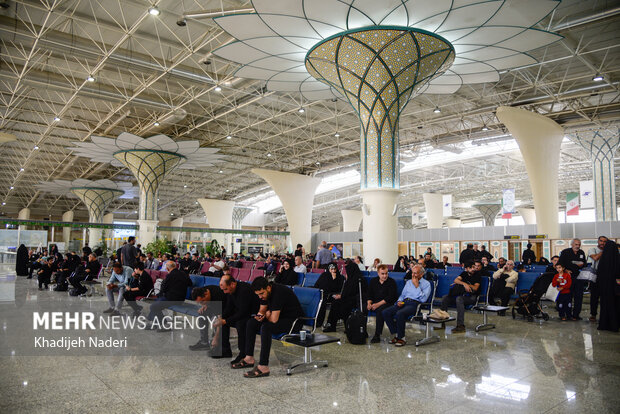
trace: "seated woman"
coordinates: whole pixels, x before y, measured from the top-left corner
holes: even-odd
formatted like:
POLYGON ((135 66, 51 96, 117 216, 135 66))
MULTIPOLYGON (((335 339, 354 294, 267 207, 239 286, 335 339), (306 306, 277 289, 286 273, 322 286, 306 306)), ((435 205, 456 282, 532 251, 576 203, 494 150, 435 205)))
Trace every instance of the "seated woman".
POLYGON ((316 288, 322 289, 323 293, 323 301, 316 322, 316 326, 322 326, 325 316, 327 303, 330 303, 334 300, 333 295, 340 294, 345 280, 343 276, 339 272, 336 265, 330 264, 328 268, 317 280, 314 286, 316 288))
MULTIPOLYGON (((331 309, 328 318, 328 323, 322 332, 335 332, 337 323, 340 319, 344 320, 346 325, 346 320, 354 308, 360 308, 360 303, 365 303, 365 298, 367 295, 367 284, 358 266, 349 259, 345 267, 346 271, 346 278, 341 293, 332 295, 331 309), (360 301, 360 281, 361 283, 362 300, 360 301)), ((366 312, 362 304, 362 312, 366 312)))
POLYGON ((378 266, 382 264, 381 260, 379 258, 375 258, 373 264, 373 265, 368 268, 368 271, 377 271, 378 266))
POLYGON ((394 272, 406 272, 408 268, 408 264, 407 261, 406 256, 400 256, 393 269, 394 272))
POLYGON ((297 273, 292 269, 289 261, 285 260, 282 264, 280 271, 275 277, 274 282, 277 283, 292 286, 297 284, 299 280, 297 273))
POLYGON ((72 273, 75 271, 79 264, 79 257, 75 261, 74 255, 69 252, 65 254, 65 259, 59 263, 58 267, 58 271, 56 273, 56 286, 55 291, 68 291, 68 280, 72 273))

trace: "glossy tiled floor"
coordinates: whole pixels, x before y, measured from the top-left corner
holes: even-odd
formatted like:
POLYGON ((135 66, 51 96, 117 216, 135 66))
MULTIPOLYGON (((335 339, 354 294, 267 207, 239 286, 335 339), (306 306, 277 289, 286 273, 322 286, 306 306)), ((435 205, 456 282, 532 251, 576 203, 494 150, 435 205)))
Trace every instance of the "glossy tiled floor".
MULTIPOLYGON (((330 344, 314 352, 315 358, 329 359, 329 368, 286 376, 283 367, 302 357, 302 350, 275 342, 272 351, 272 373, 270 377, 256 380, 243 379, 241 372, 230 370, 227 360, 213 360, 200 353, 184 356, 139 357, 89 356, 80 357, 20 356, 18 349, 13 356, 0 358, 0 413, 25 412, 95 412, 100 413, 215 412, 394 412, 435 413, 439 412, 550 413, 580 412, 605 413, 620 412, 620 334, 597 331, 595 325, 585 322, 559 322, 556 317, 547 322, 527 322, 506 317, 490 317, 498 328, 480 333, 451 334, 451 327, 441 332, 441 342, 418 348, 408 345, 399 349, 385 343, 362 346, 346 344, 330 344)), ((15 306, 10 294, 28 301, 61 300, 73 309, 106 309, 105 297, 77 298, 50 291, 38 292, 34 281, 11 277, 5 266, 0 281, 0 318, 5 336, 13 329, 15 306)), ((147 341, 165 349, 171 346, 185 347, 197 340, 192 334, 144 332, 147 341)), ((406 333, 410 342, 424 334, 412 324, 406 333)), ((470 328, 481 321, 481 315, 467 313, 466 322, 470 328)))

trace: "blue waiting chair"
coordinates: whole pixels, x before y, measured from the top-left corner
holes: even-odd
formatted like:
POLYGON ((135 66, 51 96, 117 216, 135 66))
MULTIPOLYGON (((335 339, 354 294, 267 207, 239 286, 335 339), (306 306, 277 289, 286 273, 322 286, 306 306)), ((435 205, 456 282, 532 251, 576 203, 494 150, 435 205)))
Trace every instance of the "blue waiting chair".
POLYGON ((321 275, 322 274, 316 273, 307 273, 305 276, 302 287, 314 287, 315 284, 318 279, 321 275))

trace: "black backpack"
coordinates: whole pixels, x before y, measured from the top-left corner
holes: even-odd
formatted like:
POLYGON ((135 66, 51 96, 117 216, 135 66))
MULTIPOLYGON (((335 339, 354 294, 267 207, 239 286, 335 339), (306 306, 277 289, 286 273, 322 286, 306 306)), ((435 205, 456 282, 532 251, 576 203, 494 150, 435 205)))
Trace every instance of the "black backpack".
POLYGON ((360 307, 351 313, 345 323, 345 332, 349 343, 354 344, 365 344, 368 336, 367 331, 367 316, 363 313, 362 300, 361 280, 358 280, 359 286, 360 307))

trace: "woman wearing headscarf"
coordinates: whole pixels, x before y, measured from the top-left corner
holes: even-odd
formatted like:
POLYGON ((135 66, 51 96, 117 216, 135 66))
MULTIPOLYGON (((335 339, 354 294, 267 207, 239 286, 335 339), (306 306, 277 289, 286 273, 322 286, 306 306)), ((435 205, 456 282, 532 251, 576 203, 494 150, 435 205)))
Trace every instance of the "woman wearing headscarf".
POLYGON ((325 316, 327 303, 331 303, 334 299, 334 295, 340 294, 345 280, 338 270, 337 266, 334 264, 330 264, 327 269, 317 280, 314 287, 322 290, 323 294, 323 300, 317 317, 316 326, 322 326, 325 316))
POLYGON ((367 284, 359 268, 354 262, 348 260, 345 266, 346 272, 346 278, 341 293, 333 295, 330 312, 328 318, 328 322, 323 332, 335 332, 337 322, 341 319, 345 321, 351 313, 354 308, 359 308, 362 302, 361 312, 367 312, 363 305, 367 291, 367 284), (360 302, 360 281, 361 283, 362 298, 360 302))
POLYGON ((17 276, 29 276, 28 267, 29 257, 28 250, 24 244, 21 244, 18 249, 16 253, 16 272, 17 276))
POLYGON ((275 277, 274 282, 277 283, 292 286, 298 284, 299 278, 297 274, 293 269, 289 260, 285 260, 282 264, 280 271, 275 277))
POLYGON ((406 256, 400 256, 393 269, 393 272, 406 272, 408 268, 408 264, 406 256))
POLYGON ((619 280, 620 282, 620 254, 618 251, 618 246, 614 241, 608 240, 605 244, 597 269, 597 283, 600 294, 600 315, 598 329, 618 332, 620 325, 620 296, 618 296, 620 289, 619 280))

